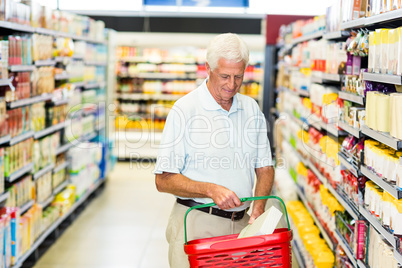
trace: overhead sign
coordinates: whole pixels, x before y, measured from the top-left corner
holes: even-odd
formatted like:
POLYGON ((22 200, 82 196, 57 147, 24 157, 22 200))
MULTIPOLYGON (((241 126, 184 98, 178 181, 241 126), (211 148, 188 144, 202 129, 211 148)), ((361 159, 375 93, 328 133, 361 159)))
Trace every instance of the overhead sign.
POLYGON ((249 7, 249 0, 180 0, 182 1, 176 0, 144 0, 144 5, 161 6, 180 6, 180 2, 181 2, 181 6, 204 7, 240 7, 244 8, 249 7))

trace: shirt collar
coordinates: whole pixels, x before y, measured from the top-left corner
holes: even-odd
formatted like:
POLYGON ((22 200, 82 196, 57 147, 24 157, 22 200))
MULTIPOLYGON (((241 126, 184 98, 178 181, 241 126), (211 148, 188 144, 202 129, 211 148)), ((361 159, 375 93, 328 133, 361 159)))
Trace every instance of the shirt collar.
MULTIPOLYGON (((204 109, 209 110, 222 110, 226 111, 218 104, 209 91, 206 84, 208 80, 209 79, 205 79, 201 86, 202 90, 201 89, 200 100, 201 104, 204 109)), ((237 111, 242 109, 241 101, 238 98, 238 92, 235 96, 234 94, 232 105, 230 109, 229 114, 237 111)))

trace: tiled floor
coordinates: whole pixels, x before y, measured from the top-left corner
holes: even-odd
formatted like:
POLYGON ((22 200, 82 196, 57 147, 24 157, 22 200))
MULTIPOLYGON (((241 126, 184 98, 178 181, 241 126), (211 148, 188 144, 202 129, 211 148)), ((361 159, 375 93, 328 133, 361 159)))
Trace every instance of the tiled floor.
POLYGON ((140 164, 118 163, 110 176, 104 191, 100 196, 93 200, 90 204, 56 242, 37 263, 35 268, 168 268, 167 253, 168 247, 165 237, 165 229, 174 199, 171 195, 158 193, 156 189, 152 172, 154 165, 147 163, 140 164))
MULTIPOLYGON (((103 193, 92 201, 73 223, 42 257, 33 268, 169 268, 167 258, 168 247, 165 237, 165 229, 174 199, 172 195, 157 193, 152 172, 154 165, 149 163, 140 164, 118 163, 110 176, 103 193)), ((292 266, 298 268, 295 258, 292 266)))

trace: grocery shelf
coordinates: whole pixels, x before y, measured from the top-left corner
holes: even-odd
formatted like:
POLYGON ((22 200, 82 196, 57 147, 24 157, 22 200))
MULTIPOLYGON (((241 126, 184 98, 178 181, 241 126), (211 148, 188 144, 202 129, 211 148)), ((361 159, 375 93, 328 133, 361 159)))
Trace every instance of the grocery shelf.
POLYGON ((81 205, 93 192, 97 190, 104 181, 104 179, 99 179, 79 200, 74 203, 68 212, 67 212, 59 218, 41 235, 39 237, 33 244, 30 249, 26 252, 20 257, 15 265, 10 268, 20 268, 26 260, 43 242, 54 230, 81 205))
POLYGON ((63 182, 58 186, 53 189, 53 195, 55 196, 63 190, 69 183, 69 181, 67 180, 63 182))
POLYGON ((28 25, 24 25, 12 22, 2 21, 0 21, 0 28, 13 30, 15 31, 31 33, 36 33, 55 36, 66 37, 76 40, 86 41, 86 42, 102 44, 107 44, 107 42, 98 40, 83 36, 80 36, 73 34, 57 31, 49 29, 41 28, 36 28, 28 25))
POLYGON ((60 130, 64 128, 65 126, 65 122, 62 122, 55 125, 49 127, 43 130, 34 133, 34 139, 39 139, 52 133, 60 130))
POLYGON ((197 79, 197 76, 195 74, 191 75, 187 74, 165 73, 138 73, 134 75, 126 75, 120 76, 120 75, 117 77, 124 78, 135 78, 154 79, 185 79, 192 80, 197 79))
POLYGON ((0 146, 4 144, 6 144, 10 143, 11 139, 11 135, 10 134, 5 136, 0 138, 0 146))
POLYGON ((9 197, 9 192, 7 191, 3 193, 0 195, 0 204, 7 200, 9 197))
POLYGON ((396 238, 382 226, 380 222, 369 212, 362 206, 360 206, 359 209, 360 212, 365 219, 370 222, 371 225, 388 241, 395 250, 396 247, 396 238))
POLYGON ((304 205, 313 219, 315 223, 320 231, 324 239, 328 245, 331 250, 334 250, 335 248, 331 238, 330 237, 327 233, 326 231, 312 209, 309 205, 307 200, 302 192, 297 185, 296 190, 297 188, 297 192, 304 205))
POLYGON ((359 219, 359 212, 357 211, 357 207, 356 209, 352 207, 352 205, 341 196, 330 184, 326 184, 325 186, 345 209, 355 220, 359 219))
POLYGON ((52 103, 54 106, 58 106, 66 104, 68 104, 70 100, 68 99, 59 99, 57 100, 53 100, 52 103))
POLYGON ((386 191, 395 198, 397 199, 401 199, 402 197, 402 191, 395 188, 396 187, 392 185, 387 182, 381 178, 376 174, 372 171, 367 168, 367 166, 363 165, 361 165, 361 170, 362 174, 368 178, 375 183, 384 190, 386 191))
POLYGON ((49 164, 43 168, 39 170, 33 174, 33 179, 36 180, 47 173, 52 171, 54 169, 55 165, 56 164, 53 163, 49 164))
POLYGON ((323 38, 327 40, 331 40, 344 39, 350 36, 350 32, 348 31, 336 31, 334 32, 329 32, 324 34, 323 37, 323 38))
POLYGON ((364 97, 351 93, 345 92, 344 91, 340 91, 338 94, 339 98, 345 100, 350 101, 357 104, 364 105, 364 97))
POLYGON ((339 160, 341 164, 342 165, 354 175, 355 177, 359 177, 360 173, 360 169, 358 165, 358 167, 356 167, 351 163, 348 161, 346 157, 343 153, 339 152, 338 155, 339 160))
POLYGON ((63 80, 69 80, 71 77, 71 75, 67 73, 63 73, 61 74, 55 74, 54 78, 56 81, 63 80))
POLYGON ((357 260, 357 264, 359 268, 367 268, 369 267, 360 260, 357 260))
POLYGON ((339 232, 336 228, 334 236, 335 236, 336 240, 337 239, 339 244, 342 248, 355 268, 358 268, 356 259, 351 250, 349 246, 343 237, 339 232))
POLYGON ((52 195, 51 193, 50 197, 49 197, 45 200, 43 202, 39 202, 37 203, 43 207, 41 208, 44 208, 50 205, 54 199, 53 193, 52 195))
POLYGON ((341 23, 341 29, 344 30, 348 29, 359 28, 364 27, 366 22, 366 18, 360 18, 358 19, 346 22, 341 23))
POLYGON ((105 86, 105 82, 98 82, 94 83, 86 83, 84 86, 85 89, 91 89, 100 88, 105 86))
POLYGON ((339 127, 348 133, 356 137, 357 138, 361 138, 362 134, 360 130, 355 128, 344 122, 340 121, 338 123, 339 127))
POLYGON ((29 131, 25 133, 24 133, 10 139, 9 144, 11 146, 28 139, 33 137, 35 133, 34 131, 29 131))
POLYGON ((26 32, 32 33, 35 32, 35 28, 31 27, 32 26, 24 25, 20 24, 6 21, 0 21, 0 28, 8 29, 17 31, 26 32))
POLYGON ((27 173, 30 173, 32 170, 34 165, 33 163, 29 163, 20 169, 11 174, 7 177, 5 177, 5 181, 11 183, 22 176, 27 173))
POLYGON ((294 45, 299 43, 311 40, 321 38, 323 36, 324 32, 324 31, 320 30, 322 31, 315 32, 317 33, 310 34, 303 36, 297 38, 292 40, 292 44, 294 45))
POLYGON ((11 72, 27 72, 34 71, 35 69, 35 65, 12 65, 8 67, 11 72))
POLYGON ((60 62, 68 61, 72 59, 73 58, 69 57, 58 56, 54 58, 55 61, 59 63, 60 62))
POLYGON ((107 62, 103 61, 85 61, 85 65, 100 66, 107 66, 107 62))
POLYGON ((151 94, 131 93, 119 93, 121 94, 116 94, 116 98, 118 99, 129 100, 158 100, 175 101, 184 96, 184 94, 151 94))
POLYGON ((402 264, 402 254, 397 251, 397 249, 394 249, 394 257, 399 264, 402 264))
POLYGON ((301 267, 305 267, 304 260, 298 246, 297 242, 294 239, 291 241, 292 251, 294 254, 298 263, 298 266, 301 267))
POLYGON ((176 59, 156 61, 150 61, 149 58, 141 56, 135 56, 133 57, 119 58, 116 60, 121 61, 133 63, 143 63, 162 64, 190 64, 194 65, 199 64, 205 64, 203 63, 197 63, 196 61, 189 59, 188 60, 182 59, 176 59))
POLYGON ((52 99, 53 95, 51 94, 44 94, 42 95, 36 96, 29 98, 19 100, 8 102, 6 103, 8 109, 12 109, 30 105, 36 103, 40 102, 44 102, 52 99))
POLYGON ((334 124, 328 124, 321 121, 319 123, 320 127, 318 128, 317 126, 313 125, 315 127, 319 130, 324 130, 328 133, 335 137, 344 136, 346 135, 346 133, 337 129, 334 124))
POLYGON ((64 161, 61 165, 60 163, 59 165, 54 167, 53 172, 54 173, 56 173, 63 169, 67 168, 68 167, 70 163, 68 161, 64 161))
POLYGON ((41 60, 35 61, 34 65, 38 67, 43 66, 54 66, 56 65, 56 61, 55 60, 51 60, 49 59, 47 60, 41 60))
POLYGON ((80 88, 85 87, 85 82, 81 81, 83 82, 76 82, 72 83, 75 87, 80 88))
POLYGON ((56 155, 58 155, 67 151, 73 147, 74 145, 73 143, 67 142, 66 144, 59 146, 56 150, 56 155))
POLYGON ((35 200, 31 200, 29 201, 20 207, 20 215, 24 214, 26 212, 35 204, 35 200))
POLYGON ((385 83, 393 84, 398 85, 402 85, 402 76, 398 75, 392 75, 384 74, 372 73, 364 72, 363 75, 363 79, 366 81, 371 81, 385 83))
POLYGON ((332 74, 321 72, 313 72, 311 76, 311 81, 315 83, 324 83, 325 81, 328 82, 336 82, 340 83, 342 78, 341 75, 337 74, 332 74))
POLYGON ((371 138, 384 144, 396 150, 398 150, 402 149, 402 140, 397 139, 384 132, 380 132, 372 129, 364 125, 362 128, 362 133, 367 136, 371 137, 371 138))
POLYGON ((0 86, 9 86, 11 84, 12 80, 10 79, 0 79, 0 86))
POLYGON ((365 18, 365 26, 373 25, 373 24, 390 22, 396 20, 400 20, 402 16, 402 10, 400 9, 396 10, 395 10, 380 14, 365 18))

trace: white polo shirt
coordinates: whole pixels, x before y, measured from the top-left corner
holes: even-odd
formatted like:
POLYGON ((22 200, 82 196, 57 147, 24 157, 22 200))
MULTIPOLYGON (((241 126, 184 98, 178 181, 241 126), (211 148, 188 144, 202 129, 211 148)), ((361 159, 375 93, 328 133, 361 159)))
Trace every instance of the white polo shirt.
MULTIPOLYGON (((167 118, 162 137, 154 173, 159 175, 163 172, 179 173, 195 181, 209 182, 223 186, 235 192, 239 198, 253 196, 253 189, 255 177, 255 168, 267 166, 272 166, 272 159, 269 141, 267 135, 267 126, 264 116, 255 100, 247 96, 236 94, 229 112, 223 109, 215 100, 207 88, 205 80, 198 88, 180 99, 175 103, 167 118)), ((208 198, 193 198, 196 202, 209 203, 214 201, 208 198)), ((233 209, 234 212, 245 209, 250 204, 244 204, 244 206, 233 209)))

